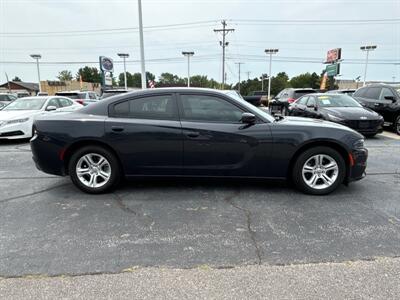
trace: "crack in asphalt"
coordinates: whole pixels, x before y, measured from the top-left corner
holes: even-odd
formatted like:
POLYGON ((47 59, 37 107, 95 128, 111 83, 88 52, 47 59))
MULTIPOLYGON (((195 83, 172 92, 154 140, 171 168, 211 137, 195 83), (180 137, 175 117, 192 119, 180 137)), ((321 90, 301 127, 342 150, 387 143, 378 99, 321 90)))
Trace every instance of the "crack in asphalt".
POLYGON ((0 200, 0 203, 4 203, 9 202, 15 200, 21 199, 27 197, 28 197, 36 195, 49 191, 60 188, 61 187, 69 185, 71 183, 65 183, 58 185, 54 186, 44 189, 34 192, 18 196, 16 196, 0 200))
POLYGON ((236 204, 233 200, 233 198, 237 197, 240 193, 240 189, 238 189, 232 194, 224 198, 224 202, 225 201, 233 207, 243 212, 245 212, 244 213, 246 217, 247 229, 250 236, 250 238, 255 249, 255 253, 257 258, 256 261, 257 264, 260 265, 262 264, 261 251, 256 239, 256 232, 252 229, 251 224, 251 211, 236 204))

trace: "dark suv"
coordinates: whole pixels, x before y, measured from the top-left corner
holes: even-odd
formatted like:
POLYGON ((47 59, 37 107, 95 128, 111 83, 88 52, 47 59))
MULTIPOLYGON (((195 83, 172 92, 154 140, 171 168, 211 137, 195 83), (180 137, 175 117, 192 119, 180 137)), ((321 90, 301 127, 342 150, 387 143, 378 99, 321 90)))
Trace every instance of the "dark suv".
POLYGON ((289 105, 302 96, 307 95, 305 94, 317 93, 318 91, 314 89, 310 88, 286 88, 276 95, 270 103, 269 107, 272 114, 276 113, 278 112, 283 114, 281 115, 287 115, 288 113, 288 109, 289 105))
POLYGON ((358 89, 352 96, 364 106, 369 108, 377 112, 383 116, 386 124, 392 126, 396 133, 400 135, 400 91, 394 87, 390 85, 384 84, 372 84, 358 89))

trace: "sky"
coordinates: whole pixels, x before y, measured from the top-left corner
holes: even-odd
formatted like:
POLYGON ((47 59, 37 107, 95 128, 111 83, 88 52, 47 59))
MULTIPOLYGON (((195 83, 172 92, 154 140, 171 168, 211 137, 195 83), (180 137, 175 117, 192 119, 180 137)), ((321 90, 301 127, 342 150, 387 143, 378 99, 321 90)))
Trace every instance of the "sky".
MULTIPOLYGON (((163 72, 170 72, 185 78, 187 71, 187 60, 182 56, 181 51, 195 51, 191 64, 191 75, 200 74, 221 81, 222 73, 222 49, 219 44, 222 35, 212 30, 221 27, 221 20, 225 19, 229 27, 236 30, 227 35, 226 71, 228 83, 237 83, 239 74, 237 62, 241 62, 241 79, 259 77, 263 73, 268 73, 268 61, 264 49, 276 47, 280 51, 273 56, 272 73, 285 72, 291 77, 306 72, 320 72, 326 67, 323 63, 327 50, 342 47, 341 79, 353 79, 364 74, 365 53, 360 50, 360 46, 368 44, 377 45, 377 49, 370 53, 370 63, 368 67, 367 80, 387 81, 400 81, 400 0, 206 0, 142 0, 146 70, 158 76, 163 72)), ((18 75, 23 81, 37 82, 36 65, 29 55, 35 53, 41 54, 40 71, 42 80, 55 80, 60 70, 69 70, 75 75, 79 67, 86 65, 96 66, 100 55, 111 57, 115 62, 115 75, 123 71, 123 65, 117 54, 123 52, 130 54, 126 70, 132 73, 140 71, 140 60, 138 25, 138 0, 0 0, 0 83, 6 82, 5 72, 11 78, 18 75)))

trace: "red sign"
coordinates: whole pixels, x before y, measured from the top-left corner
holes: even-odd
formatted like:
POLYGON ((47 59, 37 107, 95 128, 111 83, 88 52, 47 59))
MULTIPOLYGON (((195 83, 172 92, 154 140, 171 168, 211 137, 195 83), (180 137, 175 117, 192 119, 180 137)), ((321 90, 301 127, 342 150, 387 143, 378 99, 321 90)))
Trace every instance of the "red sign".
POLYGON ((331 63, 336 62, 336 61, 341 59, 341 48, 335 48, 337 49, 332 49, 327 52, 327 56, 326 63, 331 63))

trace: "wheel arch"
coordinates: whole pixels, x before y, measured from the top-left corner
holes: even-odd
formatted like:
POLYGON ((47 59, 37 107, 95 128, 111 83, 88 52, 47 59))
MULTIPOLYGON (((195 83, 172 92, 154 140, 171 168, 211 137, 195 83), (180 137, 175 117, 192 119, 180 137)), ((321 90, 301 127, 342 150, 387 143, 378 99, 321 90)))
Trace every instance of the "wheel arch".
POLYGON ((116 158, 119 164, 121 170, 124 175, 124 172, 123 165, 117 152, 109 145, 108 144, 101 141, 95 140, 81 140, 75 142, 67 147, 65 151, 63 156, 65 173, 68 175, 68 166, 71 158, 74 152, 79 149, 88 146, 96 146, 101 147, 111 152, 116 158))
POLYGON ((345 162, 346 170, 345 182, 347 182, 349 175, 350 169, 349 165, 350 165, 349 151, 346 148, 346 147, 334 141, 328 140, 313 140, 315 141, 310 141, 305 144, 301 145, 295 152, 290 161, 287 173, 287 178, 291 180, 292 175, 292 171, 295 163, 300 155, 302 153, 307 150, 312 148, 321 146, 325 147, 329 147, 335 150, 341 155, 345 162))

